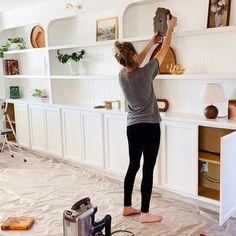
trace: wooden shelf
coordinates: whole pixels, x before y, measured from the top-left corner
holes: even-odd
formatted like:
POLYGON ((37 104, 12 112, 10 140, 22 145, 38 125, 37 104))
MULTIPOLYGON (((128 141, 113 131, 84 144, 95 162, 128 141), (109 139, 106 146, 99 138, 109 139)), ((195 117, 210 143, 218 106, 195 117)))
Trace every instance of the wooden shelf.
POLYGON ((15 120, 11 120, 10 122, 8 121, 6 121, 6 123, 10 123, 11 122, 13 124, 15 124, 15 120))
POLYGON ((203 161, 211 163, 220 165, 220 155, 215 154, 208 152, 201 151, 200 150, 198 159, 201 161, 203 161))
POLYGON ((80 75, 76 76, 64 75, 55 76, 57 75, 49 77, 54 80, 61 80, 65 79, 78 80, 100 80, 104 79, 109 80, 118 79, 118 75, 80 75))
POLYGON ((199 186, 198 192, 199 196, 200 196, 216 200, 218 200, 219 202, 220 198, 220 191, 215 189, 209 188, 203 186, 199 186))

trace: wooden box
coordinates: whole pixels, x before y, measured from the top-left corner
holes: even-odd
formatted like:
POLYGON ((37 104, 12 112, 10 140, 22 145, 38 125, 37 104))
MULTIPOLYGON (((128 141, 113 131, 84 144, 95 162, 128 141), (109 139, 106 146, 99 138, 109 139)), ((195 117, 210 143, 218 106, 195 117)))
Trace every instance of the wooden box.
POLYGON ((236 100, 229 100, 228 107, 228 117, 229 119, 234 120, 236 121, 236 100))

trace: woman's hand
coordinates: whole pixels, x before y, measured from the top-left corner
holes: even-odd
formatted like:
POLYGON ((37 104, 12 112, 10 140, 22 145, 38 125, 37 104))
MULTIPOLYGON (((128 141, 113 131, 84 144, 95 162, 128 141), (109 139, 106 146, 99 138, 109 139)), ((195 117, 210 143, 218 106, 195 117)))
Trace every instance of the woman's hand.
POLYGON ((168 14, 167 19, 168 30, 172 30, 173 32, 173 30, 176 26, 177 24, 177 17, 172 16, 171 20, 170 18, 169 20, 169 16, 168 14))
POLYGON ((154 44, 159 43, 162 41, 162 37, 157 33, 155 33, 151 39, 150 41, 152 45, 156 45, 154 44))

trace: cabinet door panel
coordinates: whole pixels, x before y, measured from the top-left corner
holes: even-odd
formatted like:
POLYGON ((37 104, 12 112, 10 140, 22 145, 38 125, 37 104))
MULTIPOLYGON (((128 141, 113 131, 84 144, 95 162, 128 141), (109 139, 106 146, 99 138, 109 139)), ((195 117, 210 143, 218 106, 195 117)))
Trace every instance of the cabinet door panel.
POLYGON ((43 106, 37 105, 29 105, 30 126, 31 147, 33 150, 45 152, 45 133, 44 114, 44 110, 43 106))
POLYGON ((104 168, 104 150, 103 123, 102 114, 90 112, 83 112, 82 115, 82 120, 83 130, 82 128, 83 136, 84 158, 85 162, 94 166, 104 168))
POLYGON ((162 159, 163 163, 163 186, 171 190, 176 191, 182 193, 186 193, 192 195, 197 195, 197 174, 198 170, 197 153, 197 126, 192 124, 186 124, 179 122, 163 122, 163 155, 162 159))
POLYGON ((76 161, 77 160, 82 160, 82 148, 81 121, 81 114, 79 111, 75 110, 63 109, 62 111, 63 129, 63 133, 64 153, 64 157, 72 159, 76 161))
POLYGON ((46 151, 51 154, 59 156, 62 156, 62 133, 61 120, 60 109, 58 108, 49 107, 45 107, 45 114, 46 142, 46 151))
POLYGON ((221 138, 221 159, 220 180, 221 178, 220 187, 220 217, 219 224, 222 225, 236 210, 236 190, 235 186, 236 178, 236 169, 235 171, 236 163, 236 132, 234 132, 221 138))
POLYGON ((16 131, 17 139, 20 145, 27 148, 30 148, 30 137, 29 122, 28 105, 26 104, 15 104, 14 107, 15 113, 16 131))
POLYGON ((106 115, 105 118, 105 140, 106 146, 105 144, 106 150, 105 148, 106 154, 106 168, 107 170, 121 174, 125 174, 128 166, 129 161, 128 144, 126 134, 127 120, 126 115, 124 116, 112 115, 106 115))

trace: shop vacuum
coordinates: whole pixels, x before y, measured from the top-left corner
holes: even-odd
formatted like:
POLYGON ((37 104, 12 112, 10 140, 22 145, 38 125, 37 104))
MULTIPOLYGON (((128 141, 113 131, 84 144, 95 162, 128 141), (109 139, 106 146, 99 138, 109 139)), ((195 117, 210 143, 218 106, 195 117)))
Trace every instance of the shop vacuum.
POLYGON ((134 236, 135 235, 131 232, 126 230, 119 230, 112 232, 111 231, 111 219, 112 219, 110 215, 106 215, 101 221, 97 222, 95 222, 95 215, 97 211, 97 207, 92 205, 90 202, 90 198, 88 197, 87 197, 75 203, 71 208, 64 211, 63 216, 63 236, 110 236, 114 234, 119 232, 123 232, 128 233, 128 235, 134 236))

